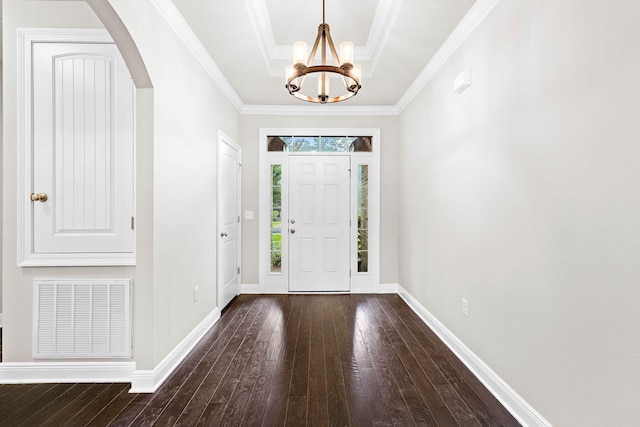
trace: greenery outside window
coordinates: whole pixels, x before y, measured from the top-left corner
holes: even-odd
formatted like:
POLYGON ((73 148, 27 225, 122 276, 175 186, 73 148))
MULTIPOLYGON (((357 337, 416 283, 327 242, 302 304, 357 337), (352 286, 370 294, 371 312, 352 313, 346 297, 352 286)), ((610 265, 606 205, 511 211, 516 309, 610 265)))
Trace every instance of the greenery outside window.
POLYGON ((357 222, 358 226, 357 233, 357 248, 358 246, 357 258, 358 272, 363 273, 368 272, 369 248, 369 165, 358 165, 358 175, 357 217, 357 222))
POLYGON ((372 152, 372 136, 268 136, 268 151, 276 152, 280 151, 308 153, 323 152, 332 152, 336 153, 347 152, 372 152))
POLYGON ((280 273, 282 266, 282 232, 281 215, 282 209, 281 200, 282 184, 281 180, 282 172, 282 166, 273 164, 271 167, 271 192, 270 196, 271 218, 270 237, 271 235, 270 256, 270 271, 280 273))

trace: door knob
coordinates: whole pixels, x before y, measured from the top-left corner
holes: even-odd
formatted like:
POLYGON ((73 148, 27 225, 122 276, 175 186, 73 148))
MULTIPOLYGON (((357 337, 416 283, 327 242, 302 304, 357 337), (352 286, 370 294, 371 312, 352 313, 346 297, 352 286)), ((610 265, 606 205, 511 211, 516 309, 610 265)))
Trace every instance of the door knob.
POLYGON ((32 193, 30 196, 30 200, 33 201, 37 201, 44 202, 48 200, 48 195, 45 193, 32 193))
POLYGON ((219 235, 222 237, 226 237, 229 235, 225 232, 224 232, 219 235))
POLYGON ((295 219, 291 219, 290 222, 291 224, 295 224, 295 219))
POLYGON ((293 235, 295 232, 295 228, 291 228, 290 231, 293 235))

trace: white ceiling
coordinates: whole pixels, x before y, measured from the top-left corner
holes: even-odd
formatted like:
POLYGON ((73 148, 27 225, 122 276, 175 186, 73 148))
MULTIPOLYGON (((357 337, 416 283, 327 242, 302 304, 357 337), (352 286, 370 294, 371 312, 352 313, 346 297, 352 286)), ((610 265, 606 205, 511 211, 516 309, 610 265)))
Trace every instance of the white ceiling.
MULTIPOLYGON (((172 0, 179 12, 245 105, 265 105, 298 106, 305 103, 290 96, 284 87, 284 69, 291 61, 292 44, 296 41, 305 41, 310 46, 316 38, 318 25, 322 22, 322 0, 172 0)), ((362 88, 357 96, 340 104, 346 106, 394 106, 420 74, 476 0, 326 0, 326 23, 330 25, 332 37, 337 48, 340 42, 347 40, 354 42, 356 49, 356 63, 363 66, 362 88)))

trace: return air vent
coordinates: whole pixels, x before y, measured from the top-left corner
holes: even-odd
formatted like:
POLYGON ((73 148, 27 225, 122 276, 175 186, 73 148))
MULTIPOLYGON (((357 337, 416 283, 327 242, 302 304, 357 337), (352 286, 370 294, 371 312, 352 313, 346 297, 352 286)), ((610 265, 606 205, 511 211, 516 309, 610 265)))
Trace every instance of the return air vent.
POLYGON ((34 280, 34 329, 33 358, 104 358, 131 357, 130 308, 131 280, 34 280))

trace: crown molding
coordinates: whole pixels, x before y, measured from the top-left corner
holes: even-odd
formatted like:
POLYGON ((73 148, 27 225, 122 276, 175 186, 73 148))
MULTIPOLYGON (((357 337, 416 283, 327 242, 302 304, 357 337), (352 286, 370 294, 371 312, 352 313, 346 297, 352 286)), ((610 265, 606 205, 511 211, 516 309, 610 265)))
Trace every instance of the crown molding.
POLYGON ((296 116, 395 116, 400 113, 395 106, 350 106, 328 105, 302 105, 296 106, 290 105, 244 105, 240 113, 246 115, 273 115, 296 116))
POLYGON ((469 36, 484 20, 487 16, 501 0, 477 0, 429 62, 396 104, 396 107, 401 113, 440 69, 451 56, 469 36))
MULTIPOLYGON (((376 67, 382 51, 388 39, 404 0, 391 0, 385 1, 381 0, 378 5, 366 44, 358 59, 365 59, 371 61, 369 65, 370 70, 369 75, 373 74, 373 71, 376 67)), ((359 51, 357 47, 354 53, 357 57, 359 51)))
POLYGON ((160 14, 183 42, 187 48, 206 71, 237 110, 240 112, 243 106, 243 102, 209 54, 204 46, 184 19, 174 4, 171 0, 149 0, 151 4, 160 14))
POLYGON ((266 4, 264 0, 246 0, 244 1, 248 16, 255 33, 263 58, 265 64, 271 76, 273 76, 276 69, 272 63, 274 59, 287 59, 282 57, 284 53, 284 49, 276 49, 281 47, 276 45, 271 23, 266 4))

